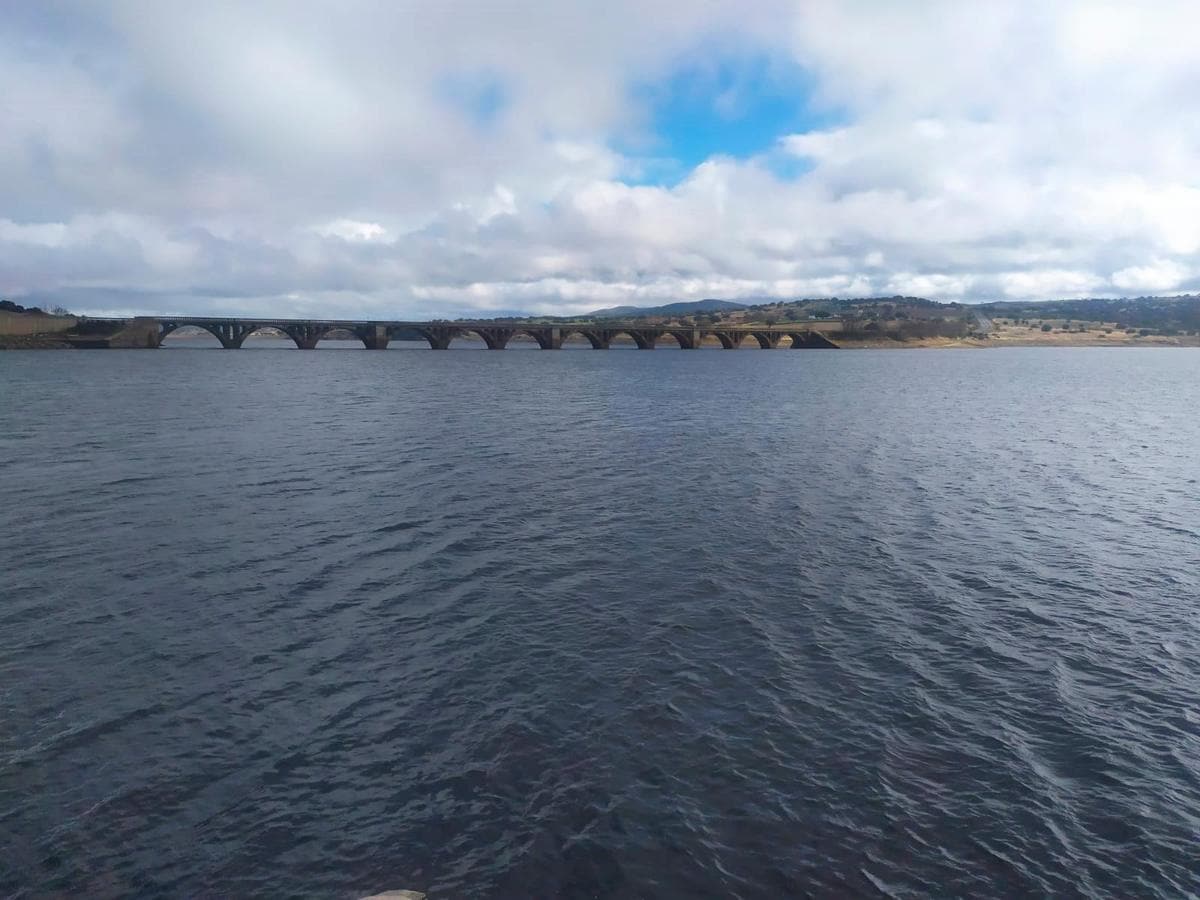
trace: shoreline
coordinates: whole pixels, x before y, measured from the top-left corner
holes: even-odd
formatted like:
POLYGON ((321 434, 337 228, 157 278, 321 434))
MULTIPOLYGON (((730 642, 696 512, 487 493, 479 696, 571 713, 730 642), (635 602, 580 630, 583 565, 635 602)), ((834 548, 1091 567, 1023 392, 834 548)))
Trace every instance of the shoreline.
MULTIPOLYGON (((837 343, 837 350, 885 350, 894 351, 967 349, 980 350, 1015 348, 1072 349, 1107 348, 1113 349, 1164 348, 1200 349, 1200 340, 1193 338, 1151 337, 1126 340, 1107 340, 1099 339, 1064 341, 963 339, 924 339, 909 341, 882 340, 878 341, 848 341, 837 343)), ((39 350, 83 350, 55 335, 0 335, 0 351, 39 350)), ((209 347, 206 341, 205 345, 182 349, 222 349, 216 345, 209 347)), ((707 344, 701 349, 708 350, 722 349, 718 343, 707 344)), ((755 346, 743 346, 738 351, 756 351, 762 349, 755 346)), ((572 347, 588 348, 587 342, 572 343, 572 347)), ((792 348, 788 344, 775 349, 787 350, 792 348)), ((182 345, 183 339, 168 343, 182 345)), ((151 348, 110 348, 115 349, 155 349, 151 348)))
POLYGON ((1160 336, 1130 340, 1115 340, 1089 339, 1070 341, 1002 340, 972 339, 924 339, 905 342, 887 341, 848 341, 838 344, 839 349, 850 350, 878 349, 883 350, 960 349, 983 350, 1013 348, 1076 349, 1107 348, 1111 349, 1166 348, 1193 349, 1200 348, 1200 341, 1195 338, 1185 339, 1160 336))

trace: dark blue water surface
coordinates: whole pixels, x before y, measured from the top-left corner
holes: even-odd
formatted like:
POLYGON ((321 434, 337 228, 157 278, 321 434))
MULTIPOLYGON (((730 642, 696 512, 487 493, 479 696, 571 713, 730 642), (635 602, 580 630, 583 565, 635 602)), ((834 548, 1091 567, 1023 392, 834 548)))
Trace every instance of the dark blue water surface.
POLYGON ((1200 352, 1183 350, 419 352, 227 351, 176 347, 157 351, 9 352, 0 364, 0 895, 350 897, 399 887, 456 897, 1179 896, 1200 892, 1200 352))

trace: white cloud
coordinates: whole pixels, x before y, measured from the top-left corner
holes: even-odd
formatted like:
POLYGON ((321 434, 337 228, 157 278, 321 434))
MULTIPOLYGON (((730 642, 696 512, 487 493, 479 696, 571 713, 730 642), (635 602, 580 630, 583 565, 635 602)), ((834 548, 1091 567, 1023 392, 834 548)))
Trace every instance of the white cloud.
POLYGON ((1040 297, 1086 296, 1101 287, 1103 283, 1099 277, 1087 271, 1051 269, 1035 269, 1037 270, 1005 273, 1000 276, 1000 281, 1006 294, 1013 298, 1040 297))
POLYGON ((8 219, 0 219, 0 242, 48 247, 62 246, 69 233, 67 226, 59 222, 48 222, 33 224, 19 224, 8 219))
POLYGON ((346 241, 382 241, 387 240, 388 236, 387 230, 377 223, 357 221, 345 218, 341 218, 314 228, 315 233, 328 237, 336 237, 346 241))
MULTIPOLYGON (((601 305, 689 298, 906 293, 944 298, 1039 297, 1198 289, 1200 249, 1200 68, 1191 45, 1200 17, 1191 3, 1002 2, 898 4, 768 0, 756 3, 617 0, 605 5, 459 3, 393 6, 351 2, 331 17, 326 6, 301 3, 130 3, 113 1, 24 16, 19 5, 0 12, 0 292, 63 298, 76 307, 432 316, 511 311, 577 312, 601 305), (710 158, 671 187, 624 183, 662 164, 613 149, 646 145, 648 121, 632 87, 739 52, 786 59, 812 75, 816 98, 840 123, 807 134, 781 135, 777 150, 759 159, 710 158), (457 79, 496 106, 483 115, 444 85, 457 79), (794 179, 776 176, 771 161, 791 156, 806 163, 794 179)), ((717 97, 718 116, 738 105, 717 97)))
POLYGON ((1175 289, 1189 277, 1194 274, 1194 270, 1190 270, 1179 263, 1169 260, 1157 260, 1148 265, 1128 267, 1113 274, 1112 283, 1120 289, 1135 292, 1154 292, 1169 291, 1175 289))

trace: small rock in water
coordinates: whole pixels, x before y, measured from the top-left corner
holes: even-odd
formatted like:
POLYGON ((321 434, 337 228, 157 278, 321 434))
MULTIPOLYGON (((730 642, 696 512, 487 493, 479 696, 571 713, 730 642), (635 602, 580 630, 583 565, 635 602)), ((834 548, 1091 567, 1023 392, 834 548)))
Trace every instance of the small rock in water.
POLYGON ((421 892, 406 890, 393 890, 361 898, 361 900, 425 900, 426 895, 421 892))

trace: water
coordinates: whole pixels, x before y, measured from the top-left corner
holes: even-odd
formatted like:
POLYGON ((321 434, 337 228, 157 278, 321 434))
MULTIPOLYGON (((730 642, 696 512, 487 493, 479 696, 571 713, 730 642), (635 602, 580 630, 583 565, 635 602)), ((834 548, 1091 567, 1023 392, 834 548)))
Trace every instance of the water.
POLYGON ((895 352, 231 352, 174 350, 0 353, 0 895, 345 896, 404 886, 447 897, 1179 896, 1200 891, 1200 353, 1183 350, 1029 350, 895 352))

